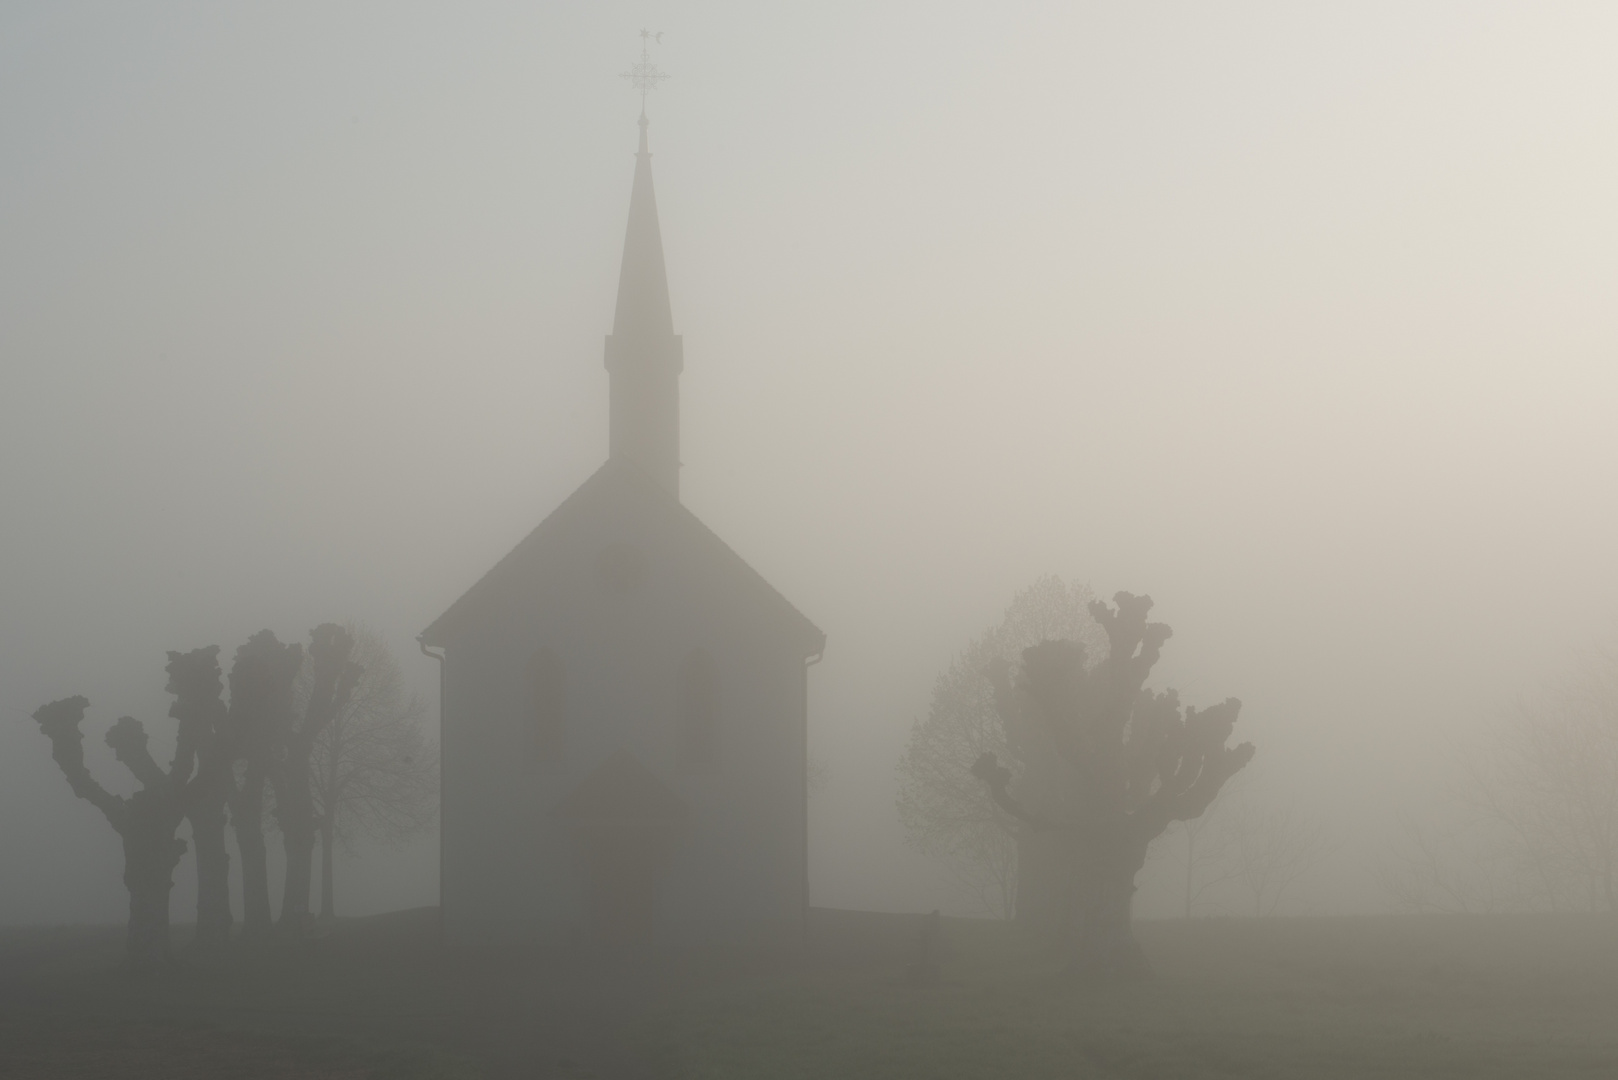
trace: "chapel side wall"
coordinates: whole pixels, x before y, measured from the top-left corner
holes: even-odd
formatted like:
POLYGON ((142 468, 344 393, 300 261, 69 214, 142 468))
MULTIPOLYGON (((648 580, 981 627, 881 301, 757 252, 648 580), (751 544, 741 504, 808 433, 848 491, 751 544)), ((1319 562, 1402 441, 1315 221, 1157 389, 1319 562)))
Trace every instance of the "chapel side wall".
POLYGON ((446 648, 445 681, 443 845, 444 911, 446 941, 459 946, 490 945, 510 938, 517 928, 502 923, 501 898, 509 894, 514 870, 509 853, 508 812, 499 784, 493 781, 487 723, 490 706, 487 691, 487 671, 475 648, 464 641, 446 648))
POLYGON ((473 732, 479 710, 473 659, 465 648, 450 644, 444 650, 445 658, 441 667, 443 713, 441 723, 442 756, 441 805, 441 902, 446 943, 459 946, 474 944, 488 928, 487 896, 493 891, 492 838, 488 825, 491 809, 485 788, 480 784, 481 751, 473 732))
POLYGON ((454 722, 445 724, 444 884, 446 937, 451 943, 473 945, 512 943, 558 945, 569 942, 582 903, 563 833, 547 812, 568 784, 570 757, 552 762, 539 762, 525 719, 529 704, 523 665, 514 660, 508 625, 497 624, 445 651, 446 713, 454 722))

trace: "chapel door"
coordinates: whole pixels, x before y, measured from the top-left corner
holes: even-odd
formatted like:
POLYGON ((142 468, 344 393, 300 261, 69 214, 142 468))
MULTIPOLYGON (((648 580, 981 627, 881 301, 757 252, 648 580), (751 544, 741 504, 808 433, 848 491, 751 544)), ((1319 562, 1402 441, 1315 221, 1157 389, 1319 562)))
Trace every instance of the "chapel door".
POLYGON ((590 842, 595 849, 590 860, 590 917, 592 937, 597 943, 612 948, 635 948, 645 946, 652 940, 657 917, 659 884, 668 863, 666 831, 652 822, 622 819, 598 822, 590 842))
POLYGON ((683 802, 649 769, 623 749, 614 752, 555 807, 552 814, 571 825, 575 847, 584 871, 591 938, 603 946, 633 948, 650 942, 659 919, 660 887, 670 866, 675 838, 686 812, 683 802))

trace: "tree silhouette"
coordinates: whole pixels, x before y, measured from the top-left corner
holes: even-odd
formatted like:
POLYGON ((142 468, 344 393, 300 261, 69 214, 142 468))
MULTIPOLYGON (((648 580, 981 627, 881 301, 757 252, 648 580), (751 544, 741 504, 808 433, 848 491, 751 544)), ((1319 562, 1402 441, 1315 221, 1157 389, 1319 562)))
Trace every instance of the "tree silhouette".
POLYGON ((282 834, 286 865, 280 926, 297 930, 309 922, 314 848, 319 835, 311 761, 317 739, 347 706, 364 669, 349 659, 355 646, 353 636, 341 625, 325 623, 311 631, 309 688, 300 710, 289 708, 276 715, 282 721, 270 762, 269 777, 274 791, 276 822, 282 834))
POLYGON ((1257 918, 1274 914, 1289 887, 1335 850, 1336 845, 1324 821, 1306 811, 1295 803, 1286 801, 1261 803, 1244 794, 1227 817, 1226 826, 1233 850, 1236 875, 1244 885, 1253 902, 1252 914, 1257 918))
POLYGON ((1060 796, 1060 779, 1034 748, 1011 737, 997 708, 991 671, 1017 660, 1024 649, 1046 639, 1073 639, 1101 649, 1106 639, 1087 608, 1094 595, 1081 583, 1070 586, 1054 575, 1045 575, 1014 595, 1000 622, 970 642, 935 680, 927 717, 913 725, 905 753, 898 765, 898 813, 912 847, 948 860, 958 881, 983 897, 999 915, 1046 929, 1059 918, 1070 872, 1068 849, 1050 834, 1036 832, 997 805, 988 790, 968 772, 980 755, 988 752, 1005 761, 1020 799, 1029 809, 1040 810, 1047 792, 1060 796))
POLYGON ((53 756, 75 794, 96 806, 121 838, 124 854, 124 881, 131 897, 125 949, 129 963, 137 970, 148 970, 170 962, 169 901, 175 868, 187 845, 174 834, 185 815, 186 786, 194 767, 196 730, 183 721, 178 732, 174 759, 166 772, 151 757, 143 724, 127 715, 112 725, 105 738, 119 762, 131 772, 142 788, 127 799, 110 793, 95 780, 84 763, 81 726, 89 701, 80 695, 43 705, 32 715, 51 742, 53 756))
POLYGON ((343 627, 325 623, 313 630, 305 683, 295 687, 306 656, 298 644, 282 644, 268 629, 255 634, 235 653, 229 677, 230 702, 225 704, 217 646, 168 653, 166 690, 176 698, 168 713, 178 722, 175 757, 166 771, 150 757, 144 726, 129 716, 119 719, 107 733, 106 742, 142 787, 128 799, 113 794, 96 781, 85 765, 80 727, 89 702, 81 696, 54 701, 33 713, 74 793, 99 808, 123 841, 126 884, 130 892, 128 955, 135 967, 148 968, 170 959, 169 904, 174 869, 188 845, 174 835, 182 821, 190 819, 197 853, 197 946, 213 948, 229 939, 233 918, 230 901, 230 859, 225 839, 226 807, 240 854, 244 934, 265 934, 272 924, 264 814, 266 787, 273 787, 275 820, 284 840, 288 862, 280 921, 291 928, 308 921, 314 844, 325 822, 328 853, 340 803, 374 832, 403 829, 408 817, 424 828, 435 817, 436 755, 420 738, 420 704, 402 700, 397 668, 388 666, 370 683, 360 711, 351 708, 365 669, 350 660, 355 637, 343 627), (344 768, 328 775, 322 800, 315 798, 312 759, 317 742, 336 720, 345 724, 344 768), (379 731, 373 719, 392 706, 391 726, 379 731))
POLYGON ((1147 622, 1152 599, 1119 592, 1112 607, 1096 601, 1089 608, 1108 636, 1108 656, 1089 669, 1082 644, 1071 641, 1047 641, 1024 650, 1015 681, 1004 663, 994 671, 997 704, 1009 736, 1028 753, 1038 753, 1064 771, 1067 781, 1059 799, 1048 799, 1041 808, 1025 804, 1013 787, 1014 773, 985 751, 971 769, 1001 808, 1039 832, 1057 834, 1072 852, 1075 875, 1064 926, 1069 971, 1087 977, 1112 978, 1144 974, 1147 965, 1129 926, 1135 876, 1144 864, 1149 844, 1173 822, 1197 817, 1209 806, 1225 782, 1253 757, 1253 745, 1226 746, 1241 704, 1234 698, 1203 710, 1181 708, 1176 693, 1147 690, 1144 685, 1171 631, 1165 624, 1147 622))
POLYGON ((1230 865, 1234 841, 1228 829, 1220 827, 1221 808, 1229 797, 1231 785, 1227 785, 1204 812, 1197 817, 1180 822, 1179 833, 1185 842, 1182 895, 1182 917, 1190 919, 1203 895, 1238 876, 1240 867, 1230 865))
POLYGON ((244 935, 257 936, 268 932, 272 924, 267 851, 264 833, 264 798, 268 776, 278 754, 283 733, 290 724, 294 681, 303 662, 302 648, 296 644, 282 644, 270 630, 255 633, 235 654, 229 678, 230 702, 227 723, 231 733, 235 763, 227 787, 230 821, 241 859, 244 935))
POLYGON ((168 676, 167 691, 176 696, 168 714, 179 722, 182 731, 190 731, 198 765, 184 810, 191 827, 197 865, 196 947, 203 949, 215 948, 229 939, 232 923, 229 881, 230 859, 226 844, 226 805, 236 753, 235 741, 224 699, 217 645, 182 653, 169 651, 166 672, 168 676))
MULTIPOLYGON (((321 920, 335 919, 334 848, 337 843, 350 844, 358 833, 381 843, 397 842, 427 830, 437 823, 438 752, 421 727, 426 711, 421 699, 405 689, 403 677, 383 637, 366 627, 350 624, 346 629, 354 644, 352 655, 360 670, 351 693, 341 700, 329 723, 316 736, 310 763, 316 816, 321 844, 321 920)), ((314 688, 312 678, 300 679, 299 696, 306 699, 314 688)))
POLYGON ((1518 703, 1480 746, 1462 754, 1463 785, 1459 794, 1470 817, 1491 836, 1494 849, 1518 879, 1516 906, 1618 912, 1618 650, 1604 647, 1581 657, 1578 666, 1552 683, 1538 699, 1518 703))

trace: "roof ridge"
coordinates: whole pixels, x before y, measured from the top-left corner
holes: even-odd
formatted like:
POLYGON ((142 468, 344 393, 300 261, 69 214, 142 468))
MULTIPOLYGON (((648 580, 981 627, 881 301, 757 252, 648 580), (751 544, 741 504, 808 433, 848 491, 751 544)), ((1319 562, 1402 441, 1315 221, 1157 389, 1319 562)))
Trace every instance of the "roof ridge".
POLYGON ((632 463, 610 458, 600 466, 457 599, 417 637, 423 645, 442 645, 446 634, 495 588, 493 583, 517 560, 543 540, 570 507, 574 507, 607 482, 620 478, 651 498, 655 505, 676 511, 675 517, 688 528, 695 527, 702 538, 719 551, 728 562, 739 569, 774 602, 787 610, 805 632, 806 642, 815 645, 806 656, 824 648, 825 634, 750 564, 692 511, 632 463))

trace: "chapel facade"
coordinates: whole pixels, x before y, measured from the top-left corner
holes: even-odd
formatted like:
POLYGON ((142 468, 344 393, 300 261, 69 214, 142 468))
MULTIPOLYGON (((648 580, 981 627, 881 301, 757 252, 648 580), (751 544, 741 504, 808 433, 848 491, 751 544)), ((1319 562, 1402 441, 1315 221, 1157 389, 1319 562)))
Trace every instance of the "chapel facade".
POLYGON ((673 322, 643 113, 613 326, 604 346, 610 385, 609 452, 605 463, 419 636, 440 658, 442 717, 441 908, 446 941, 465 945, 598 943, 635 948, 671 941, 791 940, 802 931, 808 903, 807 668, 824 652, 825 636, 679 502, 679 383, 684 351, 673 322))

